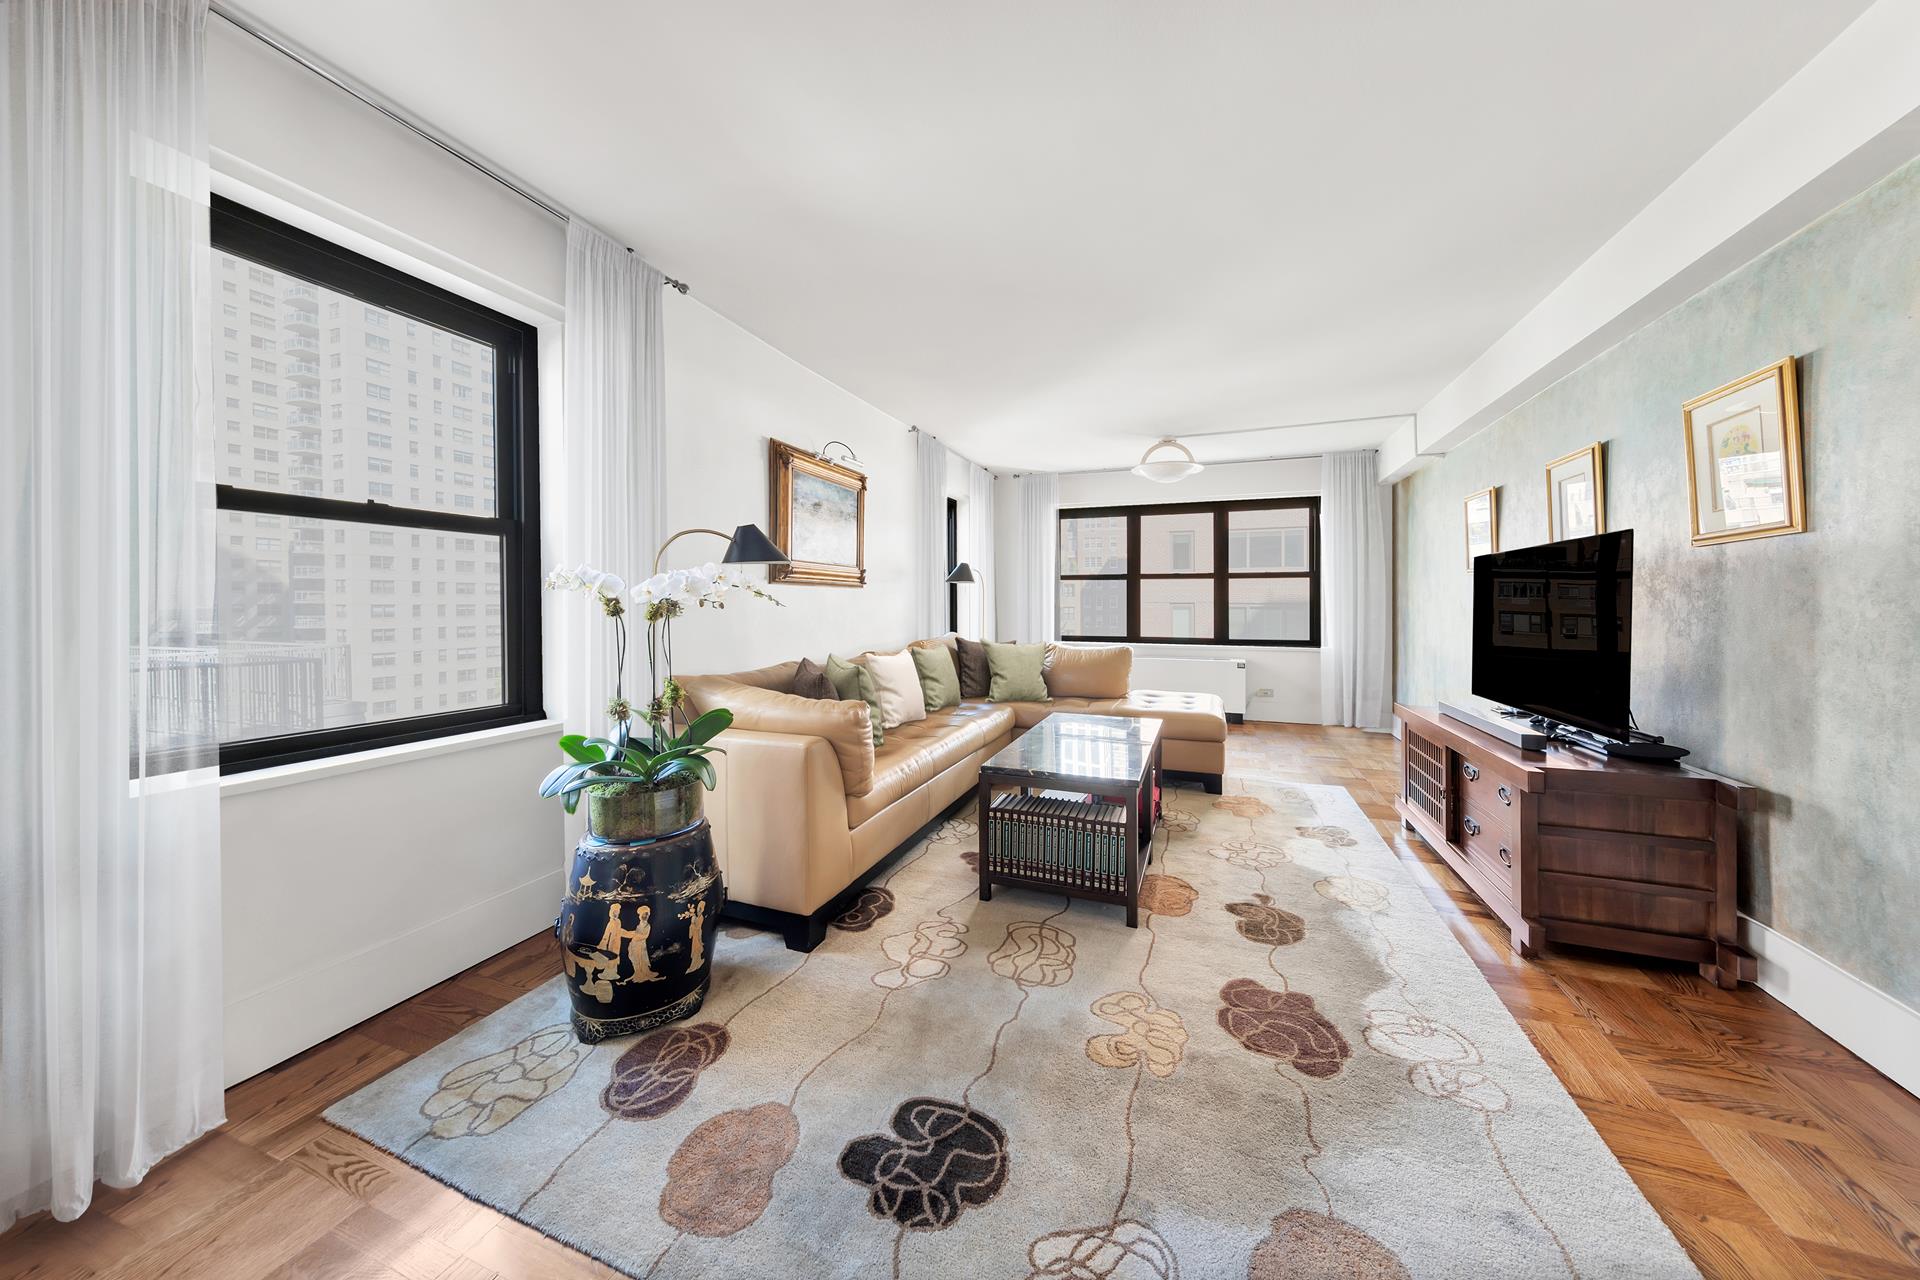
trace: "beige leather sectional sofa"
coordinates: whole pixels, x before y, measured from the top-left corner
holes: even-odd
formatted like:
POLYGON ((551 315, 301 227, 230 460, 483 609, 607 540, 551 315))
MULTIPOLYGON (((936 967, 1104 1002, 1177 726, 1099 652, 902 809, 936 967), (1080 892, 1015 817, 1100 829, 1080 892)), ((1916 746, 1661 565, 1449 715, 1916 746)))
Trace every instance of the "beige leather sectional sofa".
MULTIPOLYGON (((1217 696, 1127 689, 1131 650, 1049 646, 1045 675, 1052 699, 1044 703, 970 700, 885 731, 881 747, 872 746, 870 710, 865 702, 808 699, 788 692, 798 661, 730 674, 681 678, 695 712, 725 705, 735 713, 734 725, 719 742, 725 749, 707 810, 727 885, 730 915, 783 930, 789 948, 809 951, 821 940, 827 923, 880 863, 976 786, 981 763, 1054 710, 1161 718, 1165 770, 1195 776, 1217 794, 1225 759, 1226 718, 1217 696)), ((951 636, 919 643, 953 645, 951 636)))

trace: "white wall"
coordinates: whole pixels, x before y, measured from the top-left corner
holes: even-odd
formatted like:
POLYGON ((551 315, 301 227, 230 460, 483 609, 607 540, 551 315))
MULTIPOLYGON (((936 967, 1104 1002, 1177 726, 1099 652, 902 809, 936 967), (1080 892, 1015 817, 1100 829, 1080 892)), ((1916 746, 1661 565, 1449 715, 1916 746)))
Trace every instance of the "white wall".
MULTIPOLYGON (((1315 457, 1211 465, 1201 474, 1174 485, 1162 485, 1122 471, 1061 474, 1059 481, 1060 507, 1223 501, 1251 498, 1318 495, 1320 487, 1320 461, 1315 457)), ((1318 649, 1222 645, 1140 645, 1138 652, 1177 658, 1212 656, 1244 658, 1248 664, 1248 720, 1320 724, 1320 661, 1318 649)), ((1017 543, 1015 484, 1011 478, 1002 478, 996 487, 996 542, 1001 564, 1010 568, 1017 543)), ((1009 616, 1010 598, 998 599, 1002 617, 1009 616)), ((1002 583, 1008 580, 1005 568, 997 576, 1002 583)))
MULTIPOLYGON (((552 762, 558 725, 547 723, 229 777, 221 785, 227 1082, 250 1076, 551 925, 557 908, 565 843, 559 806, 533 793, 552 762)), ((557 221, 216 18, 208 24, 209 126, 215 189, 540 327, 543 415, 558 413, 560 305, 564 290, 564 229, 557 221)))
MULTIPOLYGON (((862 589, 774 584, 782 608, 747 601, 717 614, 697 612, 674 624, 675 667, 681 674, 731 672, 794 658, 895 647, 915 638, 912 528, 917 502, 915 447, 908 427, 817 375, 691 297, 668 291, 665 305, 666 407, 670 530, 696 526, 726 530, 750 521, 770 530, 768 439, 816 450, 831 438, 850 445, 868 478, 866 586, 862 589)), ((716 539, 693 536, 675 545, 668 558, 679 566, 718 559, 726 548, 716 539)))
POLYGON ((368 226, 376 236, 423 258, 455 261, 464 277, 558 305, 564 299, 565 229, 555 218, 215 16, 207 22, 208 128, 215 169, 247 178, 263 173, 295 193, 299 202, 345 226, 368 226))
POLYGON ((437 741, 384 754, 377 766, 349 757, 230 776, 221 787, 227 1082, 246 1078, 550 926, 558 910, 562 837, 559 806, 534 796, 535 785, 554 762, 558 724, 544 723, 471 735, 454 751, 437 741))
MULTIPOLYGON (((558 806, 533 794, 552 761, 555 724, 233 777, 223 788, 228 1079, 245 1078, 552 924, 567 838, 558 806)), ((218 19, 209 24, 209 103, 216 190, 539 326, 543 419, 559 415, 566 230, 558 221, 218 19)), ((750 604, 676 624, 676 664, 682 672, 735 670, 794 657, 893 646, 915 637, 910 529, 916 500, 914 445, 907 427, 796 363, 691 297, 665 294, 670 528, 769 524, 767 439, 816 448, 831 437, 850 444, 870 477, 866 588, 776 587, 784 608, 750 604)), ((722 544, 693 537, 673 550, 679 564, 719 558, 722 544)), ((542 451, 550 518, 562 458, 542 451)), ((965 499, 964 469, 955 464, 950 491, 965 499)))

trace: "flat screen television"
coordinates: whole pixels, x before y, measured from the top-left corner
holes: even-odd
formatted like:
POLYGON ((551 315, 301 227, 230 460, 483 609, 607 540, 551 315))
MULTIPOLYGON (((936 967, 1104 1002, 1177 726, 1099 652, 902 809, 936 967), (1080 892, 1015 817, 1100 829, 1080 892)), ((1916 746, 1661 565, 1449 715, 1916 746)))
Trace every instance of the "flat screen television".
POLYGON ((1474 564, 1472 691, 1478 697, 1621 741, 1629 738, 1632 593, 1632 530, 1626 530, 1476 557, 1474 564))

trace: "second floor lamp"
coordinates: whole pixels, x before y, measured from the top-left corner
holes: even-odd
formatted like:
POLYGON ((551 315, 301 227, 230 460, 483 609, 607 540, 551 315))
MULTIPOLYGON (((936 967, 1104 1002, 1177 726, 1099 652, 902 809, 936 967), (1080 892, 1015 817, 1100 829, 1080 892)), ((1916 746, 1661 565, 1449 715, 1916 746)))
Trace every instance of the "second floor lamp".
MULTIPOLYGON (((984 586, 984 574, 976 572, 969 563, 964 561, 957 564, 944 579, 945 584, 955 585, 976 584, 984 586)), ((983 640, 984 642, 985 611, 983 606, 982 614, 983 640)))

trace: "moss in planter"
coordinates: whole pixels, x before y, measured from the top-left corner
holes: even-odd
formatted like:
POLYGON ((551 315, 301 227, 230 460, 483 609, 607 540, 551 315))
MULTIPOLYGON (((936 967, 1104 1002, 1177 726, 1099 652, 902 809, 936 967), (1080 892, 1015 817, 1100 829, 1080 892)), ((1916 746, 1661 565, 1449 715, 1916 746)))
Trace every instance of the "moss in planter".
POLYGON ((587 788, 589 828, 601 839, 621 841, 647 839, 681 830, 697 821, 701 813, 701 788, 696 780, 685 784, 662 787, 647 787, 639 784, 601 783, 587 788))

